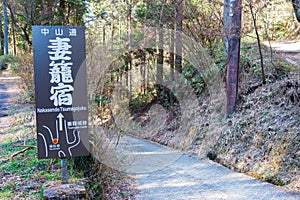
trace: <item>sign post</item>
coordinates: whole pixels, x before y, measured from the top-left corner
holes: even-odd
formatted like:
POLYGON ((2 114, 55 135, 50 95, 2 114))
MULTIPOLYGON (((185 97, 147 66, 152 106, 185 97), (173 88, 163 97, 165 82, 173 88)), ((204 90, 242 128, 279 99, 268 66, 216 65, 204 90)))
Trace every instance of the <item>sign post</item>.
MULTIPOLYGON (((32 34, 34 58, 35 91, 38 150, 38 159, 55 158, 62 158, 62 174, 66 172, 66 158, 77 156, 84 156, 89 154, 88 116, 87 101, 87 87, 86 76, 85 53, 85 36, 84 27, 46 26, 33 26, 32 34)), ((63 177, 63 182, 67 182, 67 176, 63 177)))
POLYGON ((62 184, 64 184, 68 183, 68 179, 67 166, 67 161, 66 159, 62 159, 61 161, 61 165, 62 169, 61 170, 62 180, 62 184))

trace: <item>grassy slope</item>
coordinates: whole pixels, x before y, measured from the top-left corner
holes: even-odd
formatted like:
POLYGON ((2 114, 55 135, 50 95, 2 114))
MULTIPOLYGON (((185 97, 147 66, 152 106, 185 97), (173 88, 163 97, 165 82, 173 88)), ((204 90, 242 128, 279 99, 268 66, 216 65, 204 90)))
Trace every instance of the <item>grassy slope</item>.
POLYGON ((232 118, 227 120, 226 129, 218 139, 212 151, 213 159, 222 164, 238 171, 243 172, 260 179, 278 185, 285 186, 295 191, 300 191, 300 117, 300 70, 299 65, 293 65, 285 60, 285 56, 278 57, 274 59, 273 66, 270 62, 270 56, 265 48, 266 68, 268 84, 261 85, 259 66, 253 63, 256 57, 245 52, 245 55, 250 57, 249 62, 249 67, 243 67, 240 74, 240 90, 236 114, 232 118))

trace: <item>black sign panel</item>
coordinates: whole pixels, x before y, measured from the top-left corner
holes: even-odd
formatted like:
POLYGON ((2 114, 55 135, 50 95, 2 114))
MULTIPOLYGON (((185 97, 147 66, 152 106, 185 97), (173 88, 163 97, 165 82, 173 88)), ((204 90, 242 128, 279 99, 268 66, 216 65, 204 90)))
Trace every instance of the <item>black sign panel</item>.
POLYGON ((88 124, 87 93, 86 71, 85 58, 85 32, 84 27, 46 26, 33 26, 32 34, 34 58, 35 93, 36 101, 36 113, 37 127, 38 149, 38 158, 63 158, 77 156, 89 155, 88 147, 89 145, 88 124))

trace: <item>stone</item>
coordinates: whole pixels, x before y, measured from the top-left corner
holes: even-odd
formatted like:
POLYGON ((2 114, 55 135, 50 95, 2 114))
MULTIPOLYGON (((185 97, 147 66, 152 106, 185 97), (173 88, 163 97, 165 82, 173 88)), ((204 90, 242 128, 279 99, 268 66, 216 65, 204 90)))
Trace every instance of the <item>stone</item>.
POLYGON ((78 182, 69 183, 65 184, 62 184, 61 181, 48 181, 44 186, 43 200, 86 200, 87 198, 87 193, 85 188, 83 184, 78 182))

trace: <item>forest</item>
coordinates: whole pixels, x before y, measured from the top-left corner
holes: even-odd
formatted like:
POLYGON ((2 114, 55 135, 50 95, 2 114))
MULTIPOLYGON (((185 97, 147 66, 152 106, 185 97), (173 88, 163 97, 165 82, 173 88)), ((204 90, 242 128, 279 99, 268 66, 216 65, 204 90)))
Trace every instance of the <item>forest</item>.
MULTIPOLYGON (((296 0, 249 0, 245 1, 213 0, 75 0, 2 0, 3 8, 0 12, 0 70, 9 69, 12 73, 21 78, 22 97, 20 101, 30 109, 25 114, 14 116, 15 124, 19 129, 31 146, 36 146, 36 134, 34 126, 34 75, 32 45, 32 26, 85 26, 87 73, 91 156, 68 159, 70 169, 74 169, 74 177, 84 177, 89 185, 87 189, 90 198, 109 199, 130 199, 134 192, 131 180, 127 175, 110 166, 122 164, 122 157, 107 164, 113 154, 107 153, 108 143, 118 143, 122 135, 131 135, 153 141, 172 148, 184 151, 203 159, 207 158, 231 169, 296 192, 300 192, 300 58, 299 36, 300 32, 300 2, 296 0), (20 124, 27 124, 24 129, 20 124)), ((40 161, 36 159, 29 162, 42 176, 51 169, 55 175, 49 175, 49 179, 58 179, 59 161, 40 161)), ((1 157, 1 176, 11 169, 14 163, 5 159, 13 152, 21 149, 5 149, 16 142, 10 138, 7 144, 0 144, 0 148, 4 153, 1 157)), ((7 198, 18 195, 28 198, 40 196, 40 186, 33 195, 17 189, 12 192, 12 185, 3 183, 0 194, 7 198)), ((29 155, 35 155, 36 149, 31 147, 29 155)), ((17 130, 9 128, 8 133, 14 134, 17 130)), ((23 155, 19 160, 28 159, 23 155)), ((34 179, 42 182, 39 176, 34 179)), ((6 141, 4 136, 0 140, 6 141)))

